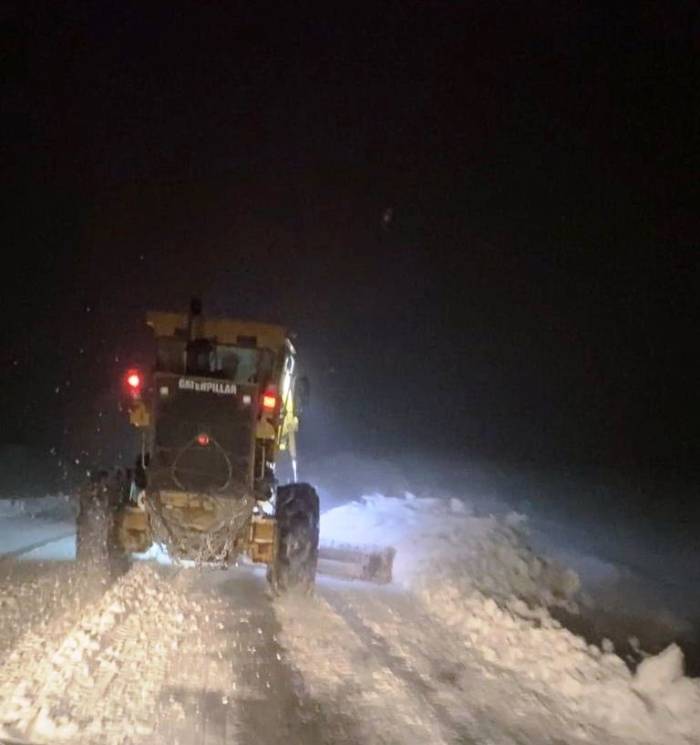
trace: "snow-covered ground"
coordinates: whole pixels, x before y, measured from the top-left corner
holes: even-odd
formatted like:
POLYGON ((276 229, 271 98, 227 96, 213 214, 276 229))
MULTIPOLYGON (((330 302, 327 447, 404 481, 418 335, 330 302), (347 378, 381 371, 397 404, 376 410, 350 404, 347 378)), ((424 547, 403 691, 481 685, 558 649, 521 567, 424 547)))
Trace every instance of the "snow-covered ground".
MULTIPOLYGON (((700 743, 700 681, 684 676, 682 620, 672 609, 653 608, 654 618, 669 614, 666 649, 646 651, 641 618, 637 641, 619 650, 609 639, 576 636, 569 628, 604 611, 605 588, 629 575, 640 579, 628 597, 644 611, 644 592, 664 606, 641 573, 558 540, 545 520, 529 519, 492 494, 458 494, 442 485, 415 489, 397 470, 365 469, 366 491, 381 487, 384 493, 340 493, 331 483, 343 470, 335 462, 319 480, 321 494, 331 506, 321 517, 324 541, 396 546, 395 583, 384 588, 320 577, 315 597, 268 599, 262 570, 243 567, 223 571, 139 561, 112 585, 98 575, 82 574, 72 561, 73 542, 55 529, 70 529, 70 502, 0 503, 0 554, 14 554, 0 559, 0 739, 38 743, 268 743, 422 743, 694 745, 700 743)), ((624 593, 616 602, 626 608, 624 593)))
POLYGON ((0 558, 11 556, 18 552, 26 554, 28 547, 39 548, 53 540, 71 536, 74 532, 76 508, 75 503, 67 497, 61 496, 56 497, 50 496, 32 499, 0 499, 0 558))

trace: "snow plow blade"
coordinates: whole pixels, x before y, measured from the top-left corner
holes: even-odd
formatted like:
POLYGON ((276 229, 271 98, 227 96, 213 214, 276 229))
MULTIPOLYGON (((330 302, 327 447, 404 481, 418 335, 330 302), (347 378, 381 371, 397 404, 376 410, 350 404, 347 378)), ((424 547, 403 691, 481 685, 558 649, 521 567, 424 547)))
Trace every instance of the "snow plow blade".
POLYGON ((363 547, 333 544, 319 546, 318 563, 317 572, 323 574, 349 580, 359 580, 382 584, 389 584, 392 580, 393 561, 396 553, 394 548, 363 547))

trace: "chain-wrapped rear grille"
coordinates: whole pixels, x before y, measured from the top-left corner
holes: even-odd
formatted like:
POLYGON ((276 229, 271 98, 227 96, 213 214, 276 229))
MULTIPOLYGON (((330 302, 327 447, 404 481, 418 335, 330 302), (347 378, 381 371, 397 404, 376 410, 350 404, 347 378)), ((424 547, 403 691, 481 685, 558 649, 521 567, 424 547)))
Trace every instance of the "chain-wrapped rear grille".
POLYGON ((236 386, 226 382, 195 379, 188 376, 156 375, 155 396, 154 444, 149 472, 149 488, 156 490, 178 490, 196 493, 238 496, 252 490, 255 431, 255 406, 257 387, 253 385, 236 386))

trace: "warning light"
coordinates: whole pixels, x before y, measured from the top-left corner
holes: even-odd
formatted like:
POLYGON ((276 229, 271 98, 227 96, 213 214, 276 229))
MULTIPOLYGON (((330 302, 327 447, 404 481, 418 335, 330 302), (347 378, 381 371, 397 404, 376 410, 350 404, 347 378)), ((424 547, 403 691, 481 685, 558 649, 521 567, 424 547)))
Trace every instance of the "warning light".
POLYGON ((141 385, 141 381, 140 376, 136 373, 133 372, 128 375, 127 380, 128 385, 133 389, 138 389, 141 385))
POLYGON ((197 443, 204 448, 210 444, 210 438, 208 434, 204 433, 200 433, 196 438, 197 443))

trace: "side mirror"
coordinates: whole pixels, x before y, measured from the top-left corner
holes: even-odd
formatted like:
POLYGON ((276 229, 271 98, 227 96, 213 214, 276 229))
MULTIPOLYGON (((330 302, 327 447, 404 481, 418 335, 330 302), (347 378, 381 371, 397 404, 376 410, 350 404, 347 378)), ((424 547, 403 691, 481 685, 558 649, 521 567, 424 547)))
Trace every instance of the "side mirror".
POLYGON ((308 378, 305 376, 301 376, 296 380, 295 389, 295 407, 298 413, 302 413, 308 407, 310 398, 310 384, 308 378))

